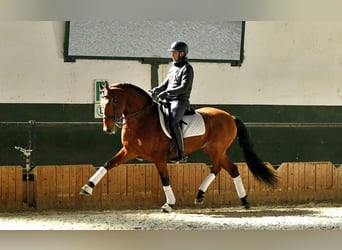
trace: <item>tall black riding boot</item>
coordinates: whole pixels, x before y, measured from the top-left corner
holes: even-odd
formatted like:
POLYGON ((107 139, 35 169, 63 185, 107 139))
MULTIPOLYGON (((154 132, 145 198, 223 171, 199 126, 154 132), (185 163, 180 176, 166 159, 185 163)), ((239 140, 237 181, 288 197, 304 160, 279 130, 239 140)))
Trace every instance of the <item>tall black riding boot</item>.
POLYGON ((185 156, 184 149, 184 145, 183 136, 180 125, 178 124, 176 124, 173 128, 174 135, 178 148, 178 157, 177 161, 181 163, 183 163, 187 162, 187 157, 185 156))

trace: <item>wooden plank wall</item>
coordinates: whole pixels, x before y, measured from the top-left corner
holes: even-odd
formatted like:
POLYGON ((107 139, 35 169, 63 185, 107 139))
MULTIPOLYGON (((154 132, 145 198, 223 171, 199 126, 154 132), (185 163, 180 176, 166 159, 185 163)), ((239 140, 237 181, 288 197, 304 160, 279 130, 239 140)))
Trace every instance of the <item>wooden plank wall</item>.
MULTIPOLYGON (((107 174, 96 187, 92 196, 80 196, 79 192, 81 187, 88 182, 89 177, 96 171, 92 165, 67 166, 39 166, 34 169, 35 173, 34 192, 35 207, 40 210, 51 209, 86 209, 157 208, 166 202, 157 170, 153 164, 127 164, 111 170, 107 174)), ((265 204, 299 203, 316 202, 342 202, 342 167, 336 168, 331 162, 313 162, 309 163, 283 163, 276 171, 280 180, 279 187, 272 188, 255 180, 245 163, 237 164, 251 203, 260 205, 265 204)), ((208 166, 201 164, 184 164, 174 165, 170 164, 169 168, 172 186, 176 197, 178 206, 192 206, 198 187, 209 172, 208 166)), ((205 206, 236 205, 240 204, 231 178, 225 171, 221 172, 206 192, 205 206)))
POLYGON ((22 178, 23 180, 22 173, 22 166, 2 166, 0 169, 0 211, 15 211, 24 209, 23 198, 24 188, 22 178))
MULTIPOLYGON (((24 210, 30 207, 34 207, 38 210, 61 209, 86 209, 159 208, 165 201, 161 183, 157 170, 153 164, 127 164, 111 170, 107 174, 96 187, 92 196, 79 196, 80 189, 96 171, 92 165, 44 166, 38 166, 32 170, 34 181, 27 182, 23 181, 22 166, 6 166, 0 167, 0 211, 9 211, 24 210)), ((335 167, 331 162, 311 162, 283 163, 276 171, 279 177, 280 182, 278 187, 272 188, 255 180, 245 163, 238 163, 238 168, 251 203, 255 205, 289 203, 293 204, 313 202, 342 202, 342 167, 335 167)), ((192 206, 198 187, 209 172, 209 168, 204 164, 170 164, 168 167, 170 172, 171 182, 177 201, 177 206, 192 206)), ((206 193, 204 206, 228 206, 240 204, 231 178, 225 171, 221 171, 206 193)))

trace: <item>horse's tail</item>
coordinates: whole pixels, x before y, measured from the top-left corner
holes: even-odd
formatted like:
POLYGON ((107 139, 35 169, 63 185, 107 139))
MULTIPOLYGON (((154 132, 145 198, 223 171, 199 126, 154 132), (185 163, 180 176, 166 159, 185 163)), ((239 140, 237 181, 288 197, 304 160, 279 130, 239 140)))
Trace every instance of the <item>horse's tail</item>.
POLYGON ((269 185, 274 186, 278 183, 278 178, 276 174, 266 166, 258 156, 254 150, 251 140, 246 127, 242 120, 238 117, 235 117, 235 121, 237 128, 237 134, 239 143, 244 155, 248 167, 252 173, 257 179, 262 181, 269 185))

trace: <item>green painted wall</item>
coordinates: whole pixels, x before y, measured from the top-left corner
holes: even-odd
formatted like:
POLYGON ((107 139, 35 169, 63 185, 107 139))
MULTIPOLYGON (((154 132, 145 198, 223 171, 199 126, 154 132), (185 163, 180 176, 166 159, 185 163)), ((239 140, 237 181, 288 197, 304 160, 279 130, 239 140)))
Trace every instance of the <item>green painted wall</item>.
MULTIPOLYGON (((24 163, 22 154, 13 148, 16 146, 29 147, 29 138, 33 149, 33 165, 58 164, 90 164, 99 165, 113 156, 121 148, 120 135, 108 135, 102 132, 101 121, 93 118, 93 104, 0 104, 0 165, 15 165, 24 163), (35 120, 30 129, 28 120, 35 120), (46 122, 55 122, 50 125, 46 122), (78 122, 73 125, 69 122, 78 122)), ((262 159, 276 166, 286 161, 331 161, 336 164, 342 163, 341 145, 342 141, 342 106, 288 106, 266 105, 214 105, 242 118, 247 124, 256 149, 262 159), (293 123, 320 123, 320 126, 273 126, 272 123, 288 124, 293 123), (255 126, 256 122, 265 126, 255 126)), ((242 154, 236 142, 228 152, 233 161, 243 161, 242 154)), ((200 151, 190 156, 190 162, 208 162, 207 157, 200 151)), ((196 108, 205 105, 192 105, 196 108)))

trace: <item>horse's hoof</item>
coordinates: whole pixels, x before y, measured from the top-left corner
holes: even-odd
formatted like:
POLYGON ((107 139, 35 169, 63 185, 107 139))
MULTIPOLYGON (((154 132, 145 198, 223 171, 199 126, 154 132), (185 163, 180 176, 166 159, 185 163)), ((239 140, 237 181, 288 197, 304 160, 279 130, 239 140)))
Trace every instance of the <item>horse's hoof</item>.
POLYGON ((91 187, 87 184, 85 184, 81 189, 80 193, 78 194, 88 196, 92 195, 93 188, 91 187))
POLYGON ((250 205, 248 201, 247 200, 247 196, 244 197, 239 200, 241 200, 241 204, 245 209, 249 209, 250 207, 250 205))
POLYGON ((195 205, 200 205, 204 203, 204 196, 205 192, 200 189, 199 189, 194 202, 195 205))
POLYGON ((172 210, 172 205, 170 205, 167 203, 165 203, 161 208, 160 212, 161 211, 163 213, 170 213, 172 210))
POLYGON ((243 203, 243 207, 246 209, 250 209, 250 204, 248 203, 244 204, 243 203))
POLYGON ((194 205, 202 205, 204 202, 204 198, 199 198, 201 199, 196 198, 194 202, 194 205))

